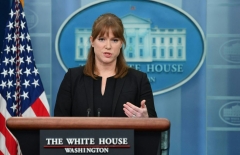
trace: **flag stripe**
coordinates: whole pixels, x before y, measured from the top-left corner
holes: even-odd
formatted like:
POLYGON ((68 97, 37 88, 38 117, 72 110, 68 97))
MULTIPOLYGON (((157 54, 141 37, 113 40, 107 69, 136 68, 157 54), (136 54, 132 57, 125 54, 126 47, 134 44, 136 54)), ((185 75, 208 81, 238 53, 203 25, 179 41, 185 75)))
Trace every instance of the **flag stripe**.
POLYGON ((22 117, 36 117, 36 115, 31 107, 29 107, 22 115, 22 117))
MULTIPOLYGON (((5 149, 8 148, 9 144, 11 147, 11 142, 12 142, 14 146, 16 144, 15 141, 14 137, 12 137, 8 129, 7 129, 5 124, 6 120, 7 119, 12 116, 7 112, 9 111, 5 110, 6 106, 6 102, 4 98, 3 98, 1 94, 0 95, 0 123, 1 121, 0 126, 0 149, 3 154, 4 155, 16 155, 11 153, 13 153, 16 151, 12 151, 14 148, 11 149, 10 148, 10 152, 9 154, 9 150, 5 149), (2 145, 3 144, 5 145, 2 145)), ((16 146, 15 148, 16 149, 16 146)))
POLYGON ((32 106, 31 106, 34 112, 37 116, 41 116, 39 115, 44 116, 49 116, 49 114, 47 110, 40 99, 38 98, 33 104, 32 106))
MULTIPOLYGON (((0 151, 0 155, 4 155, 1 150, 0 151)), ((1 136, 1 135, 0 134, 0 136, 1 136)))
POLYGON ((48 112, 48 114, 50 110, 47 98, 44 90, 43 93, 39 96, 41 97, 39 97, 45 107, 48 112))
POLYGON ((5 143, 6 145, 5 141, 6 143, 5 137, 0 131, 0 144, 4 144, 5 145, 0 145, 0 155, 1 155, 1 153, 4 155, 9 155, 9 153, 7 149, 6 150, 6 146, 5 143))
MULTIPOLYGON (((0 131, 5 137, 5 142, 6 148, 7 148, 9 153, 11 154, 9 155, 17 155, 17 145, 15 141, 15 140, 12 135, 6 127, 7 126, 2 126, 0 127, 0 131)), ((6 122, 5 118, 0 112, 0 122, 6 122)))

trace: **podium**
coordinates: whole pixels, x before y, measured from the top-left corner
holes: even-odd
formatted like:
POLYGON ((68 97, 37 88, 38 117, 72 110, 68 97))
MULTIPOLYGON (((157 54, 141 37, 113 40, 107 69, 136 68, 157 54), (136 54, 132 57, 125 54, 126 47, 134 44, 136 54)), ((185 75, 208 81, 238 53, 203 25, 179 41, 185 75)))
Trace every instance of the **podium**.
POLYGON ((86 129, 84 130, 93 129, 97 130, 108 129, 112 130, 116 129, 120 130, 125 129, 134 129, 134 149, 135 155, 157 155, 167 154, 162 152, 167 150, 169 145, 169 135, 170 123, 168 119, 162 118, 133 118, 111 117, 36 117, 32 118, 28 117, 10 117, 6 123, 8 128, 17 139, 19 141, 22 152, 23 155, 38 155, 40 151, 40 142, 39 142, 41 130, 71 130, 86 129))

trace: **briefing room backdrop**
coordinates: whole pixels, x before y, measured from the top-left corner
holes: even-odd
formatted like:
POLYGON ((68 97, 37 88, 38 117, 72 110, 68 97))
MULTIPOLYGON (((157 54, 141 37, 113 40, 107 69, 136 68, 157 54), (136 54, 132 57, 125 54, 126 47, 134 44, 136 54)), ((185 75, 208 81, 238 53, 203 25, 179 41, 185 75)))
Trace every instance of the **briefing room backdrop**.
MULTIPOLYGON (((83 47, 81 43, 90 33, 91 25, 94 18, 105 12, 112 12, 120 16, 126 25, 129 46, 126 47, 129 65, 137 69, 147 72, 154 92, 155 105, 158 116, 168 118, 171 122, 170 155, 235 155, 240 154, 240 85, 239 81, 240 77, 240 0, 155 0, 151 1, 131 0, 113 0, 108 2, 100 0, 25 0, 24 8, 32 41, 33 51, 43 84, 47 95, 51 110, 51 116, 53 113, 57 92, 67 68, 83 64, 86 59, 84 53, 89 44, 86 41, 83 47), (169 51, 171 56, 175 46, 179 57, 166 59, 164 52, 168 50, 160 47, 166 46, 164 40, 178 37, 176 46, 170 40, 169 51), (139 22, 142 27, 134 28, 132 21, 139 22), (141 56, 136 58, 136 48, 141 56), (137 45, 141 43, 145 45, 145 41, 149 42, 145 46, 137 45), (137 38, 139 43, 131 43, 137 38), (170 65, 172 73, 167 70, 170 65), (77 26, 73 21, 79 22, 77 26), (161 63, 156 61, 161 58, 161 63)), ((3 39, 3 33, 8 10, 11 2, 0 3, 8 7, 1 6, 1 39, 3 39)))

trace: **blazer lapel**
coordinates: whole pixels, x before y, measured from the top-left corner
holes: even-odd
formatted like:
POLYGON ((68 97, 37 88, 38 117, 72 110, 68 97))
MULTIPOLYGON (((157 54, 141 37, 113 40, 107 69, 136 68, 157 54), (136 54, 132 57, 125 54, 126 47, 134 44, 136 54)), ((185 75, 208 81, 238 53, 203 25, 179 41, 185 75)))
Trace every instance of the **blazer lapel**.
MULTIPOLYGON (((87 102, 90 109, 91 110, 89 115, 92 116, 94 116, 93 111, 94 110, 93 107, 93 80, 92 78, 88 76, 84 76, 84 82, 87 98, 87 102)), ((86 111, 87 113, 87 108, 86 111)))
POLYGON ((115 89, 116 87, 113 98, 112 113, 112 117, 114 114, 115 110, 119 96, 123 86, 125 80, 125 76, 124 78, 118 78, 116 82, 116 86, 115 89))

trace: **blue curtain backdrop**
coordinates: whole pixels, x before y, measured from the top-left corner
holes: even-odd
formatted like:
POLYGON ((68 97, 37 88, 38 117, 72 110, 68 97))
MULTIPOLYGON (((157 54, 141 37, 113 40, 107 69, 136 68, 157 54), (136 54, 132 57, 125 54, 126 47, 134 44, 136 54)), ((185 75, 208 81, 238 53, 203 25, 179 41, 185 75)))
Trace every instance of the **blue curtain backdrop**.
MULTIPOLYGON (((238 155, 240 151, 239 143, 240 145, 240 86, 239 82, 240 76, 240 59, 239 55, 240 47, 240 2, 231 0, 164 0, 168 3, 183 10, 193 17, 201 27, 205 36, 207 56, 203 64, 197 73, 187 82, 181 86, 168 92, 154 96, 156 110, 159 117, 165 117, 171 121, 171 126, 170 155, 238 155)), ((56 54, 55 42, 58 30, 62 24, 73 12, 98 0, 25 0, 25 4, 24 11, 25 11, 33 47, 36 64, 39 70, 50 105, 52 115, 59 86, 65 73, 58 60, 56 54)), ((0 39, 2 40, 11 1, 0 1, 0 39)), ((87 17, 82 20, 89 20, 87 17)))

